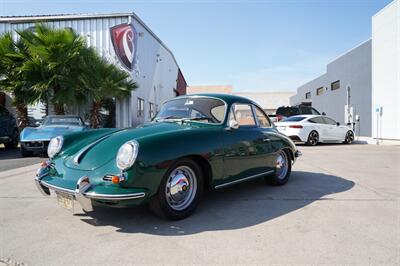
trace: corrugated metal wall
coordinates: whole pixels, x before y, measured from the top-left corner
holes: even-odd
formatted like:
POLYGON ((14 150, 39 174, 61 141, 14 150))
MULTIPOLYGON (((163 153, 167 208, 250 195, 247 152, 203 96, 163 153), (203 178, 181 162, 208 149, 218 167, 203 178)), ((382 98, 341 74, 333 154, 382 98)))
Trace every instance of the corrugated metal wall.
MULTIPOLYGON (((110 35, 110 28, 123 23, 132 23, 138 33, 137 49, 136 54, 136 65, 131 74, 133 80, 138 83, 139 88, 133 92, 130 98, 117 101, 116 106, 116 127, 123 127, 135 126, 143 123, 149 121, 149 102, 159 106, 162 102, 175 96, 174 90, 176 89, 178 70, 179 69, 172 54, 162 45, 152 33, 147 30, 145 26, 133 16, 109 17, 93 17, 82 19, 77 18, 45 21, 50 27, 61 28, 71 28, 81 35, 85 37, 89 46, 93 46, 104 57, 114 64, 121 65, 114 51, 110 35), (137 111, 137 98, 139 97, 145 100, 144 116, 138 116, 137 111)), ((16 31, 26 29, 34 26, 34 23, 17 23, 0 22, 0 34, 7 32, 13 32, 14 39, 18 37, 16 31)), ((83 116, 87 109, 80 107, 73 111, 83 116)))

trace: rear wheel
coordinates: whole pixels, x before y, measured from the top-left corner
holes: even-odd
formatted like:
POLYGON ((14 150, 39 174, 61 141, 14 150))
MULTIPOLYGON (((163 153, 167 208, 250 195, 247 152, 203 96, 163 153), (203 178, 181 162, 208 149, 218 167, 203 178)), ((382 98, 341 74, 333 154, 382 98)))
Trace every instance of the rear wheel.
POLYGON ((319 139, 319 135, 317 131, 311 131, 308 137, 306 144, 312 146, 314 146, 318 144, 319 139))
POLYGON ((17 130, 14 130, 12 138, 13 139, 9 142, 4 144, 6 149, 12 149, 17 148, 19 140, 19 135, 17 130))
POLYGON ((170 170, 168 170, 160 185, 157 193, 151 200, 149 205, 152 211, 159 216, 174 220, 177 220, 185 218, 192 214, 196 208, 203 192, 203 174, 201 169, 197 163, 190 159, 182 159, 171 166, 170 170))
POLYGON ((347 144, 351 144, 354 140, 354 135, 353 131, 351 131, 349 130, 346 134, 346 135, 345 139, 343 143, 347 144))
POLYGON ((289 155, 287 151, 283 150, 280 150, 276 156, 275 171, 274 175, 266 177, 265 179, 269 184, 277 186, 283 185, 287 183, 290 177, 291 171, 291 160, 289 155))

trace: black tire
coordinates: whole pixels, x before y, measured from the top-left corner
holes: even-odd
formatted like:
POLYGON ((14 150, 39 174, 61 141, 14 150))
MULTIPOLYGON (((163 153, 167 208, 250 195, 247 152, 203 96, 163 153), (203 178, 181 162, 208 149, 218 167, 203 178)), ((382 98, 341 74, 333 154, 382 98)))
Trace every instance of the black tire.
POLYGON ((15 129, 13 133, 12 140, 10 142, 6 143, 4 143, 5 148, 8 149, 14 149, 18 147, 19 137, 18 131, 16 130, 15 129))
POLYGON ((292 163, 289 151, 285 150, 281 150, 277 153, 276 166, 275 172, 273 175, 265 177, 265 181, 269 184, 275 186, 281 186, 287 183, 290 177, 291 173, 291 169, 292 163), (285 160, 285 166, 286 168, 283 173, 282 169, 283 170, 282 168, 278 168, 279 162, 278 164, 279 158, 281 158, 285 160))
MULTIPOLYGON (((204 188, 204 180, 202 170, 198 163, 193 160, 188 158, 184 158, 174 163, 166 173, 158 189, 157 194, 153 196, 149 203, 150 209, 157 215, 163 218, 174 220, 178 220, 183 219, 191 215, 195 210, 202 196, 204 188), (187 204, 182 206, 182 209, 177 209, 179 204, 175 205, 171 188, 171 183, 173 183, 174 178, 178 178, 178 173, 181 173, 186 179, 187 182, 190 178, 197 181, 184 183, 179 189, 180 191, 177 193, 175 188, 175 196, 179 197, 184 194, 190 194, 187 204), (184 171, 178 172, 181 168, 184 171), (176 175, 174 177, 173 175, 175 171, 176 175), (190 184, 187 187, 186 184, 190 184)), ((179 187, 176 183, 174 188, 179 187)))
POLYGON ((26 150, 21 144, 20 149, 20 153, 22 157, 28 157, 33 155, 33 152, 31 151, 26 150))
POLYGON ((314 130, 310 132, 307 140, 306 144, 310 146, 316 146, 318 144, 319 140, 319 135, 317 131, 314 130))
POLYGON ((351 144, 354 140, 354 135, 353 131, 349 130, 346 134, 345 139, 343 143, 347 144, 351 144))

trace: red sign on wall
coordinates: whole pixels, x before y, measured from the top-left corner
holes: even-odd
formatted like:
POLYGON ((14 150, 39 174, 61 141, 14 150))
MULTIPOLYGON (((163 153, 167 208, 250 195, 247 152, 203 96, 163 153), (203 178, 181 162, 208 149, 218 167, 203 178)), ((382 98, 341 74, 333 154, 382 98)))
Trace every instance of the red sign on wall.
POLYGON ((112 42, 114 47, 115 52, 120 61, 126 69, 132 70, 134 66, 135 62, 135 58, 137 38, 137 33, 134 27, 130 24, 122 24, 115 26, 110 29, 112 42))

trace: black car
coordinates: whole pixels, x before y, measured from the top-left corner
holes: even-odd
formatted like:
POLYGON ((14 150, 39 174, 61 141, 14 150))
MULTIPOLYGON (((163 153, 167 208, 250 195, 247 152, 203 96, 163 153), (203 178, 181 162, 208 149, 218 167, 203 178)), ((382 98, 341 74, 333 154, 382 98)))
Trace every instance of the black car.
POLYGON ((18 145, 19 139, 19 135, 17 123, 15 118, 4 106, 0 105, 0 144, 4 144, 6 148, 16 148, 18 145))
MULTIPOLYGON (((289 117, 297 115, 321 115, 321 113, 313 107, 305 105, 296 105, 294 106, 283 106, 279 107, 276 111, 276 122, 278 122, 287 117, 289 117)), ((323 116, 326 113, 322 113, 323 116)))

